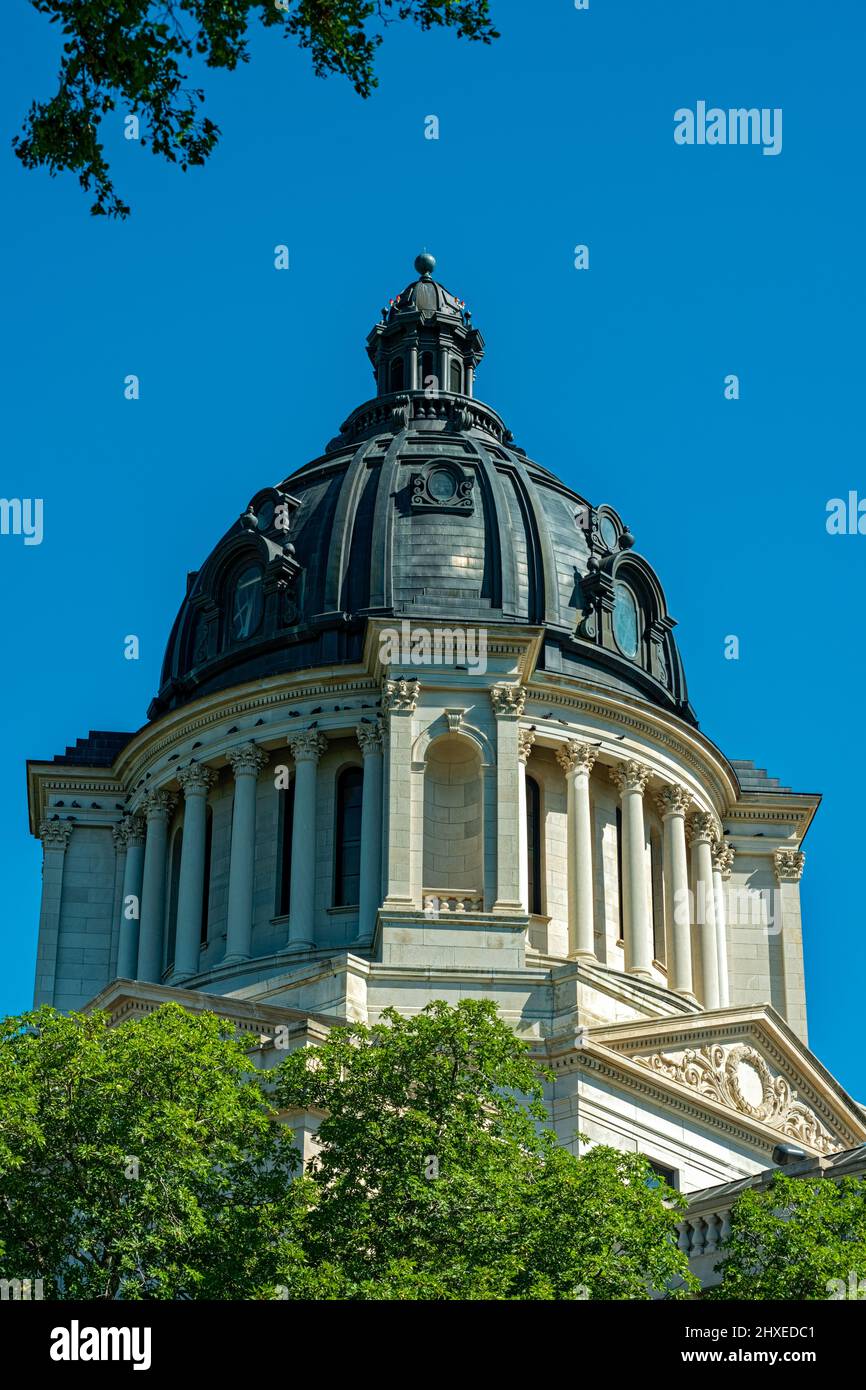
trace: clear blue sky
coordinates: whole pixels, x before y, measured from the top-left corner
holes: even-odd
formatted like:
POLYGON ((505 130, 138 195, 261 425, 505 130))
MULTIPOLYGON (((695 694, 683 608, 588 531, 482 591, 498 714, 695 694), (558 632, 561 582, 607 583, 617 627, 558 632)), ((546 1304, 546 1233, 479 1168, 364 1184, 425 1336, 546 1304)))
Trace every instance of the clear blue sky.
POLYGON ((493 0, 503 37, 489 49, 395 25, 379 57, 380 90, 364 104, 343 79, 315 80, 307 57, 273 32, 258 34, 249 67, 205 80, 222 143, 206 168, 183 175, 123 138, 119 113, 107 135, 119 186, 135 210, 127 224, 92 218, 74 180, 23 172, 8 145, 32 97, 51 93, 59 35, 22 0, 4 15, 2 127, 2 496, 45 498, 44 544, 0 536, 3 656, 0 827, 3 926, 0 1012, 30 1005, 38 914, 40 847, 27 833, 24 758, 50 756, 92 728, 131 730, 142 724, 184 582, 253 493, 315 455, 372 387, 363 341, 382 304, 409 280, 418 248, 434 251, 443 283, 466 299, 489 347, 476 384, 529 453, 591 499, 618 507, 665 585, 701 727, 732 757, 750 757, 795 788, 825 794, 808 842, 803 897, 811 1042, 820 1057, 859 1100, 866 1100, 861 998, 866 978, 861 767, 865 536, 827 536, 826 501, 865 487, 863 411, 863 130, 864 12, 860 1, 730 0, 724 5, 596 0, 582 13, 568 0, 493 0), (783 108, 783 153, 772 159, 756 148, 675 146, 673 111, 696 103, 783 108), (573 270, 574 244, 590 245, 590 272, 573 270), (291 271, 273 270, 274 244, 290 246, 291 271), (141 636, 141 661, 123 659, 125 634, 141 636), (725 374, 740 375, 741 400, 723 399, 725 374), (140 375, 141 400, 123 400, 126 374, 140 375), (725 635, 740 636, 740 661, 723 659, 725 635), (422 138, 427 114, 440 117, 439 142, 422 138))

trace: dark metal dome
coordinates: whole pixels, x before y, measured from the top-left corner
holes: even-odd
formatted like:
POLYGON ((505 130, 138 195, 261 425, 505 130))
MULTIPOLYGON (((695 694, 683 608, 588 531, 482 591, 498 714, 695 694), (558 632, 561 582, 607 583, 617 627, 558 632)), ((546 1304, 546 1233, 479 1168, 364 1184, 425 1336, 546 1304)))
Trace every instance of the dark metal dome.
POLYGON ((540 667, 640 695, 693 721, 685 681, 660 583, 613 509, 591 505, 526 456, 495 411, 473 398, 474 369, 483 354, 483 341, 459 302, 424 271, 384 314, 367 339, 380 393, 354 411, 323 454, 279 484, 259 491, 190 582, 169 640, 158 694, 149 711, 150 718, 213 691, 278 673, 360 661, 368 618, 388 617, 490 626, 531 625, 543 630, 540 667), (390 389, 398 360, 403 390, 390 389), (439 380, 458 382, 462 390, 443 390, 439 380), (420 285, 433 292, 417 303, 420 285))

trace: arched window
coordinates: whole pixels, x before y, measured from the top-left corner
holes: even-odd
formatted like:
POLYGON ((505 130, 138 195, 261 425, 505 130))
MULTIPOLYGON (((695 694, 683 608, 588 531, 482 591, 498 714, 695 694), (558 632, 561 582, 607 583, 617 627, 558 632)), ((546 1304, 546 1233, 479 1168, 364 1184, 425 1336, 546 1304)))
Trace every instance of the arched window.
POLYGON ((528 875, 528 911, 533 914, 541 914, 543 910, 542 887, 541 816, 541 802, 539 785, 532 777, 526 777, 526 800, 528 875))
POLYGON ((228 633, 233 641, 243 641, 253 636, 260 627, 264 611, 263 572, 260 565, 254 564, 246 567, 239 573, 229 596, 228 633))
POLYGON ((276 907, 276 916, 288 915, 290 908, 290 900, 295 780, 293 776, 288 787, 281 789, 277 792, 279 799, 278 826, 278 861, 276 907))
POLYGON ((429 379, 434 376, 434 364, 433 353, 430 351, 424 351, 421 355, 421 384, 422 388, 426 388, 429 383, 429 379))
POLYGON ((392 360, 390 368, 390 390, 393 392, 402 391, 404 386, 404 361, 402 357, 397 357, 392 360))
POLYGON ((334 901, 336 906, 356 905, 359 901, 361 838, 361 818, 363 771, 358 766, 344 769, 337 780, 336 814, 336 864, 334 901))
POLYGON ((635 659, 638 655, 640 642, 640 624, 638 604, 631 589, 619 580, 614 583, 613 630, 616 643, 623 654, 631 659, 635 659))
POLYGON ((450 366, 450 390, 454 393, 461 393, 463 388, 462 383, 463 378, 462 365, 459 361, 452 359, 450 366))
POLYGON ((211 805, 206 805, 204 864, 200 938, 203 945, 207 943, 208 938, 210 887, 213 833, 213 813, 211 805))
POLYGON ((168 971, 173 967, 175 958, 180 874, 183 834, 182 828, 178 828, 172 840, 169 885, 169 895, 165 958, 165 967, 168 971))
POLYGON ((616 809, 616 835, 617 857, 618 907, 618 942, 622 943, 624 939, 624 916, 623 883, 623 820, 621 807, 618 805, 616 809))

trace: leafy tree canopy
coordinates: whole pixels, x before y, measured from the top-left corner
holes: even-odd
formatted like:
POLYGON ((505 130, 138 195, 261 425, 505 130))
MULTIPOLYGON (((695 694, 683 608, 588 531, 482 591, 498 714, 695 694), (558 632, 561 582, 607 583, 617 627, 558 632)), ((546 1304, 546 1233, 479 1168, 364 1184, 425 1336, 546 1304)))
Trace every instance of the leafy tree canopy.
POLYGON ((817 1301, 852 1296, 850 1290, 860 1278, 866 1279, 866 1183, 849 1177, 838 1182, 829 1179, 793 1178, 778 1172, 765 1190, 747 1188, 737 1199, 731 1212, 731 1232, 724 1246, 725 1259, 715 1267, 723 1275, 721 1284, 707 1292, 706 1297, 720 1299, 817 1301))
POLYGON ((64 39, 56 93, 47 100, 34 101, 12 146, 26 168, 46 167, 53 176, 64 169, 76 172, 83 190, 95 193, 92 213, 126 217, 130 210, 115 190, 99 129, 106 114, 119 109, 139 116, 153 152, 183 168, 204 163, 219 139, 219 128, 203 111, 204 90, 188 84, 188 69, 197 58, 210 67, 232 70, 249 58, 248 26, 256 18, 308 50, 316 75, 344 74, 363 98, 377 85, 374 64, 384 25, 411 19, 424 30, 447 26, 464 38, 488 43, 499 36, 490 19, 489 0, 29 0, 33 7, 62 28, 64 39))
POLYGON ((0 1278, 43 1278, 46 1298, 393 1299, 635 1299, 670 1288, 678 1295, 695 1285, 675 1241, 681 1199, 651 1178, 645 1159, 599 1146, 578 1159, 543 1126, 542 1081, 528 1049, 488 1002, 466 1000, 455 1007, 436 1002, 411 1019, 389 1010, 378 1025, 336 1027, 322 1045, 291 1052, 276 1069, 258 1073, 218 1015, 186 1013, 174 1003, 112 1028, 104 1015, 62 1015, 46 1007, 0 1025, 0 1278), (321 1118, 318 1154, 302 1175, 290 1123, 298 1116, 321 1118))
POLYGON ((542 1084, 526 1043, 518 1039, 490 1002, 466 1000, 453 1007, 438 1001, 410 1019, 388 1009, 379 1025, 335 1028, 324 1046, 290 1053, 279 1069, 275 1091, 285 1108, 325 1112, 318 1131, 319 1151, 304 1177, 305 1251, 323 1296, 358 1299, 636 1299, 673 1284, 694 1287, 684 1256, 675 1246, 680 1199, 668 1189, 648 1184, 649 1166, 643 1157, 597 1146, 580 1159, 563 1147, 543 1124, 542 1084))
POLYGON ((244 1050, 214 1014, 190 1015, 169 1003, 139 1021, 109 1027, 105 1015, 62 1015, 47 1007, 0 1023, 0 1237, 3 1278, 43 1278, 46 1299, 273 1298, 275 1284, 288 1281, 299 1254, 294 1238, 294 1193, 290 1180, 299 1163, 290 1130, 276 1123, 244 1050))

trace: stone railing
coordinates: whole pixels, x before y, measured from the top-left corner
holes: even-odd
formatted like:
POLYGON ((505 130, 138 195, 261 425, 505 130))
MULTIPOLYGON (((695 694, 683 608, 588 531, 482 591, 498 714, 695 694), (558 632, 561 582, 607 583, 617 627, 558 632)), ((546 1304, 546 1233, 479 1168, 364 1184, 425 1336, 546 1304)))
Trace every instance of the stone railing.
POLYGON ((678 1248, 688 1256, 691 1271, 700 1279, 703 1286, 707 1287, 718 1283, 721 1277, 713 1268, 721 1260, 720 1247, 730 1234, 730 1211, 738 1193, 733 1193, 726 1197, 721 1197, 710 1203, 697 1203, 694 1208, 690 1207, 688 1216, 679 1226, 678 1248))
POLYGON ((477 890, 453 890, 425 888, 422 893, 424 915, 435 916, 483 912, 483 894, 477 890))

